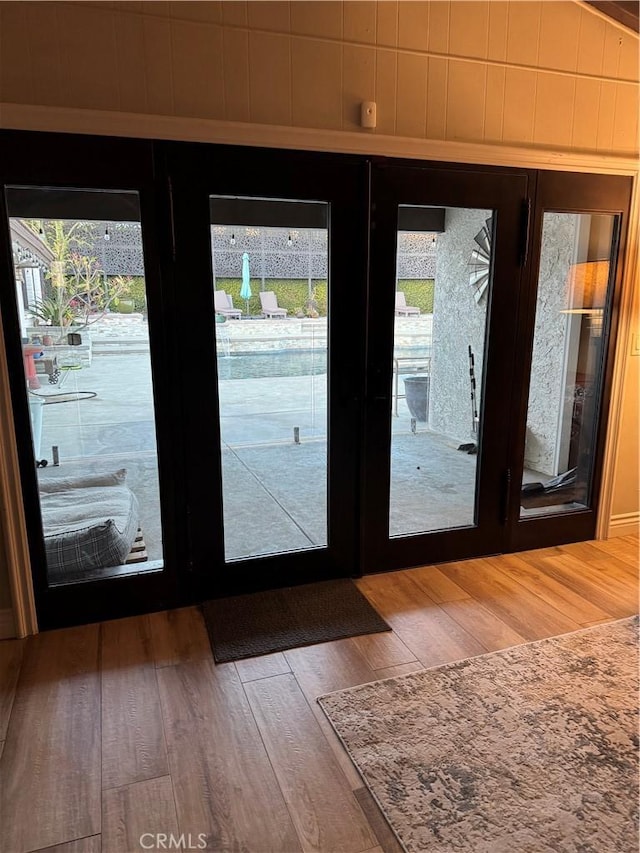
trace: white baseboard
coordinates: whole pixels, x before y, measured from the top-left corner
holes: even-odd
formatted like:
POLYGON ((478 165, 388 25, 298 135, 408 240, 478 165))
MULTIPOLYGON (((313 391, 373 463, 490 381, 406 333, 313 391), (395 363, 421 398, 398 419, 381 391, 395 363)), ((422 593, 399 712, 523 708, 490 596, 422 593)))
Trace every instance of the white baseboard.
POLYGON ((16 636, 14 617, 12 609, 0 609, 0 640, 4 639, 13 638, 16 636))
POLYGON ((640 512, 634 512, 615 515, 611 517, 609 525, 608 536, 609 538, 613 537, 630 535, 638 533, 640 525, 640 512))

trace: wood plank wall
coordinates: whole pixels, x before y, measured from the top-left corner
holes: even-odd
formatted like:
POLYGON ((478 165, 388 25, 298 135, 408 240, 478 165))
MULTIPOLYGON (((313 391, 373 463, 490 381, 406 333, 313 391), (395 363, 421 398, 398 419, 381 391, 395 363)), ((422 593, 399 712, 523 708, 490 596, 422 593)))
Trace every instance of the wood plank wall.
POLYGON ((548 0, 541 2, 491 0, 420 2, 237 2, 0 2, 0 101, 7 102, 353 131, 359 127, 359 102, 374 99, 378 105, 378 133, 410 137, 562 148, 588 152, 634 154, 638 143, 638 36, 572 0, 548 0))

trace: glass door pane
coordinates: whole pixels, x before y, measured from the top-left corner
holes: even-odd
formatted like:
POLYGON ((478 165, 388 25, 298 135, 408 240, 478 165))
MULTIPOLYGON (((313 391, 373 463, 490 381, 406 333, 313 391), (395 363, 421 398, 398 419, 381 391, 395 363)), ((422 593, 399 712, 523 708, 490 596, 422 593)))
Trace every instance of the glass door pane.
POLYGON ((11 187, 6 188, 24 373, 28 399, 49 585, 115 577, 162 569, 163 558, 153 390, 146 308, 145 269, 138 193, 134 192, 11 187))
POLYGON ((226 561, 318 548, 327 546, 327 453, 328 207, 327 203, 210 196, 210 219, 222 467, 224 527, 224 553, 226 561))
POLYGON ((600 214, 544 212, 527 417, 523 481, 520 496, 520 518, 565 513, 591 506, 591 485, 604 355, 603 319, 612 286, 612 262, 618 216, 600 214))
POLYGON ((366 572, 460 559, 501 550, 505 527, 505 497, 509 459, 508 408, 514 358, 515 324, 522 271, 522 236, 526 229, 529 176, 517 173, 382 164, 372 169, 372 230, 367 342, 367 386, 363 499, 364 530, 361 538, 366 572))
POLYGON ((481 432, 483 372, 488 306, 491 296, 493 220, 491 210, 483 209, 400 206, 398 220, 391 409, 392 426, 389 536, 398 537, 475 525, 478 451, 481 432))

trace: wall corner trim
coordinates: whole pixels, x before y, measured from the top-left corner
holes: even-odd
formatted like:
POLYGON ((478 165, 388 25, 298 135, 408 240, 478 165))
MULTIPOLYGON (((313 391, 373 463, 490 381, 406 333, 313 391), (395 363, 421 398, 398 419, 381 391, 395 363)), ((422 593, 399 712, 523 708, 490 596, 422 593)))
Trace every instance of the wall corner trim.
POLYGON ((620 321, 618 325, 613 373, 611 383, 611 401, 607 426, 607 437, 602 464, 602 484, 595 535, 596 539, 606 539, 611 533, 611 519, 617 517, 612 514, 615 484, 615 469, 620 440, 620 427, 622 412, 625 373, 632 332, 632 307, 635 288, 639 286, 638 269, 640 233, 640 185, 636 174, 634 181, 627 242, 627 254, 620 301, 620 321))
MULTIPOLYGON (((0 529, 3 533, 13 610, 11 616, 13 636, 23 637, 37 633, 38 629, 26 527, 17 452, 2 325, 0 321, 0 529)), ((2 614, 7 611, 0 611, 0 638, 2 638, 2 614)))

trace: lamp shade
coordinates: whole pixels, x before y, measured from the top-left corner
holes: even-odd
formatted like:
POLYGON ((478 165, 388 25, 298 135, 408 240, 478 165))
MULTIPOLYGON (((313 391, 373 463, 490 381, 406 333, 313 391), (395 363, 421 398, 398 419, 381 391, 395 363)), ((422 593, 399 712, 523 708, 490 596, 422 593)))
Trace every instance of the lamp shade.
POLYGON ((567 277, 567 306, 562 313, 570 313, 589 314, 603 311, 606 301, 609 278, 610 264, 609 260, 597 260, 570 265, 567 277))

